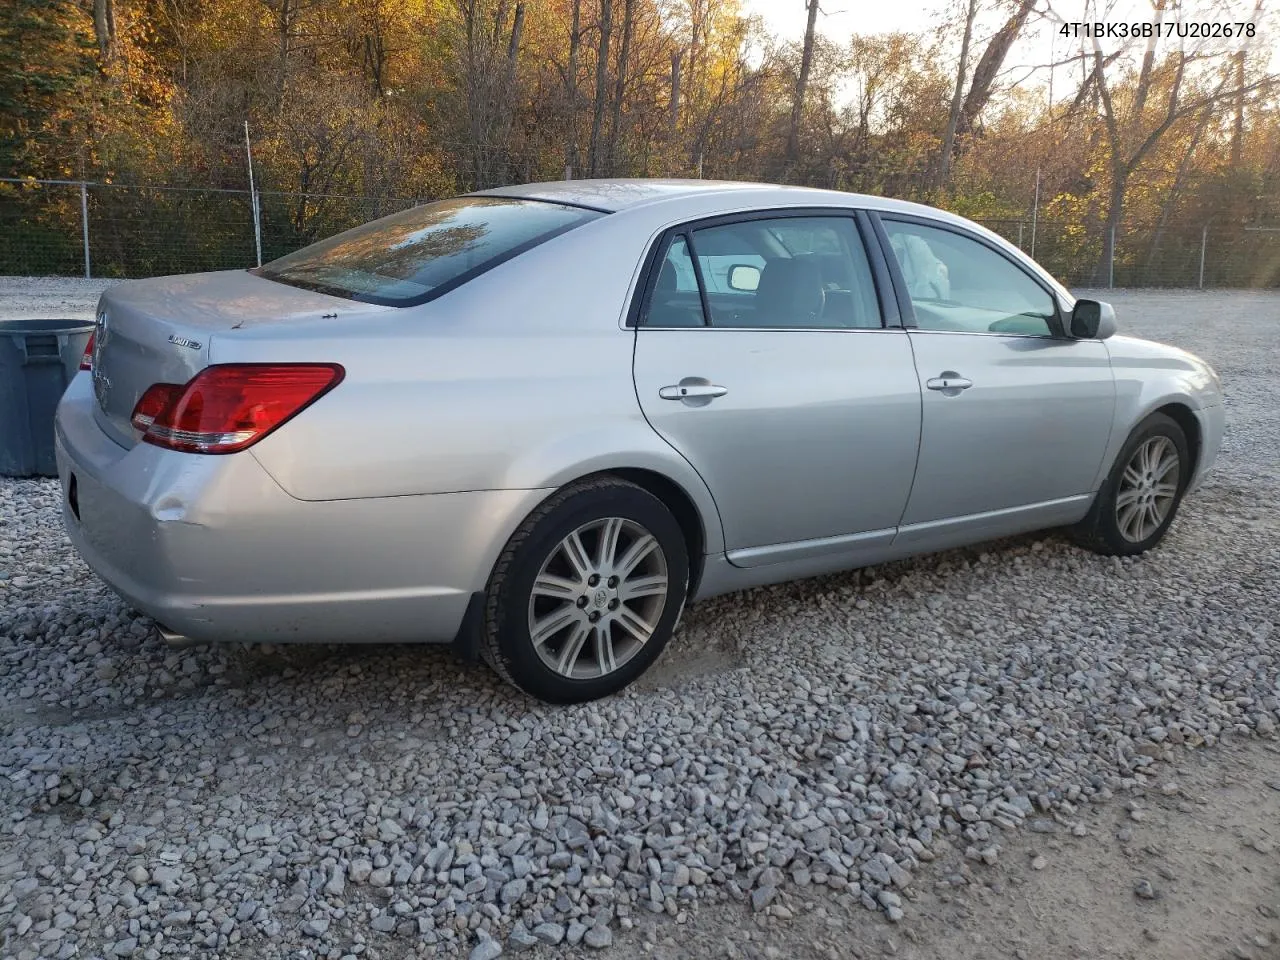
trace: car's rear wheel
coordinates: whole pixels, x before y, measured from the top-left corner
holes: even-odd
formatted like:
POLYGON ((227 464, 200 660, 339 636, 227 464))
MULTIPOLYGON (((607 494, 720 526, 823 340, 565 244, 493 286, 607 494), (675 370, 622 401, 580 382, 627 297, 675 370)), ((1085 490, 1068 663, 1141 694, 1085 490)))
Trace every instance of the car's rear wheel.
POLYGON ((519 528, 508 543, 491 576, 486 598, 483 656, 499 674, 533 696, 555 703, 583 702, 611 694, 631 683, 654 661, 669 640, 688 593, 689 562, 683 534, 675 518, 659 499, 632 483, 604 475, 575 484, 548 498, 519 528))
POLYGON ((1144 420, 1132 433, 1099 491, 1089 515, 1072 531, 1078 543, 1097 552, 1110 555, 1136 555, 1150 549, 1162 540, 1173 521, 1190 478, 1192 465, 1185 433, 1178 423, 1166 415, 1157 413, 1144 420))

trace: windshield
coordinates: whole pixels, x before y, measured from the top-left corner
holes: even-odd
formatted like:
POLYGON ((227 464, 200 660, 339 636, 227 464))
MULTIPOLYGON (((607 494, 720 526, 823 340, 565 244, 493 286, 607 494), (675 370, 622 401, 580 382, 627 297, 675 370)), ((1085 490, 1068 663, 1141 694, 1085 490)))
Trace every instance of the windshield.
POLYGON ((265 264, 255 272, 268 279, 368 303, 395 306, 419 304, 447 292, 497 264, 574 227, 604 215, 597 211, 536 200, 495 197, 462 197, 423 205, 359 226, 265 264))

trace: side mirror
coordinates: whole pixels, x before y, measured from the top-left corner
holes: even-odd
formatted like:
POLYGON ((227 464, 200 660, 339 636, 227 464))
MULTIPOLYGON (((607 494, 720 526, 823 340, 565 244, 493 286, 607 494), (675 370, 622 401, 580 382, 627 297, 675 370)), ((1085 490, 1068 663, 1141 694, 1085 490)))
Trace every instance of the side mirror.
POLYGON ((1085 299, 1076 300, 1070 319, 1070 336, 1076 339, 1105 339, 1115 334, 1117 329, 1114 309, 1110 303, 1085 299))
POLYGON ((747 264, 735 264, 728 269, 727 280, 729 288, 736 291, 750 292, 757 290, 761 276, 761 271, 758 267, 747 264))

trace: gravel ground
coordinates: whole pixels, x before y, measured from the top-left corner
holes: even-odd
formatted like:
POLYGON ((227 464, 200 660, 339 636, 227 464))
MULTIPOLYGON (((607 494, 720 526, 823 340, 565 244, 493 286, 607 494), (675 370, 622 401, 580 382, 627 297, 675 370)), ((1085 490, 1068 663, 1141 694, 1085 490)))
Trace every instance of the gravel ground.
MULTIPOLYGON (((977 869, 998 863, 1028 830, 1087 835, 1090 811, 1148 788, 1168 757, 1235 735, 1274 736, 1280 711, 1274 631, 1280 609, 1276 386, 1278 294, 1128 294, 1112 292, 1124 329, 1191 348, 1216 365, 1228 394, 1228 430, 1218 468, 1157 551, 1132 562, 1091 556, 1055 536, 1025 538, 708 601, 692 608, 671 649, 635 689, 598 704, 554 709, 527 700, 478 667, 426 647, 169 650, 78 561, 61 531, 56 483, 0 480, 0 954, 6 957, 495 957, 502 953, 591 952, 621 940, 617 951, 675 955, 679 926, 729 909, 771 926, 791 924, 795 898, 813 895, 911 930, 913 901, 943 850, 977 869)), ((739 956, 800 956, 770 944, 742 943, 739 956)))

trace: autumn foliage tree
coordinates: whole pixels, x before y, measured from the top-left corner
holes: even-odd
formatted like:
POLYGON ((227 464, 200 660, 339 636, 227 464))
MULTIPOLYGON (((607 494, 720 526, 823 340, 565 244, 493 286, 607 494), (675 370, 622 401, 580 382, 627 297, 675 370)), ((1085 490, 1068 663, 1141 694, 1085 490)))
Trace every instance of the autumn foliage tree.
MULTIPOLYGON (((1021 35, 1053 12, 1051 0, 953 0, 946 35, 827 35, 819 0, 792 0, 801 40, 781 41, 731 0, 50 0, 7 0, 0 13, 0 87, 0 175, 238 188, 245 186, 244 123, 248 122, 262 188, 288 195, 297 240, 306 239, 322 196, 428 198, 515 181, 585 176, 691 176, 772 179, 925 200, 981 217, 1026 218, 1040 170, 1041 213, 1079 228, 1077 256, 1110 261, 1110 236, 1141 228, 1149 256, 1179 217, 1229 209, 1239 218, 1280 220, 1276 194, 1280 98, 1266 58, 1227 54, 1211 58, 1159 46, 1109 53, 1083 46, 1073 56, 1071 89, 1046 98, 1042 83, 1023 84, 1008 63, 1021 35)), ((1172 0, 1152 0, 1155 16, 1172 0)))

